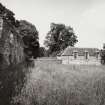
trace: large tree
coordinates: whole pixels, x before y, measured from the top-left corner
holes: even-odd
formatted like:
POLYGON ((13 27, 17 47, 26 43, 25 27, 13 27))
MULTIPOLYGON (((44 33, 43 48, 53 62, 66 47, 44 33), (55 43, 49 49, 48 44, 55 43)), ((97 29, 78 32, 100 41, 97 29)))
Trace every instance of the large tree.
POLYGON ((75 34, 73 30, 74 29, 69 26, 65 26, 64 24, 59 24, 51 23, 50 30, 48 33, 44 42, 44 45, 48 48, 49 54, 51 54, 55 53, 55 55, 66 48, 68 46, 74 46, 75 44, 78 40, 77 41, 77 36, 75 34))
POLYGON ((39 41, 38 32, 35 26, 32 24, 24 20, 20 20, 22 21, 19 21, 19 28, 18 26, 19 33, 22 37, 24 44, 24 51, 27 56, 28 54, 28 57, 32 57, 32 55, 35 59, 38 55, 39 47, 39 41))

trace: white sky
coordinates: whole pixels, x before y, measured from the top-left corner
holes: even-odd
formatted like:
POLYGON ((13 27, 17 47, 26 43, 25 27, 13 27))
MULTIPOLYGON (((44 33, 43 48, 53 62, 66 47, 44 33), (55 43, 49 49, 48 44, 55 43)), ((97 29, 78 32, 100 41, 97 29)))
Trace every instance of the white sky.
POLYGON ((35 25, 39 32, 39 36, 41 45, 43 45, 43 41, 46 35, 46 34, 50 29, 50 23, 52 22, 59 23, 63 23, 72 27, 73 27, 75 32, 78 37, 79 42, 76 45, 76 46, 81 47, 93 47, 102 48, 103 44, 104 42, 105 44, 105 0, 0 0, 3 5, 4 5, 15 13, 15 17, 18 19, 23 19, 28 21, 35 25))

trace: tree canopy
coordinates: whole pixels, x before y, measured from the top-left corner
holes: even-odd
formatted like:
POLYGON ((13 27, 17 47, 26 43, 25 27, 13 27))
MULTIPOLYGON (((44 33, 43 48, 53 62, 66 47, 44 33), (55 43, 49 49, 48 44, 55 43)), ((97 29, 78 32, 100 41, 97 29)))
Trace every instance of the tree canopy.
POLYGON ((48 48, 49 52, 49 54, 55 53, 55 55, 59 52, 63 50, 68 46, 74 46, 78 40, 77 41, 77 37, 74 32, 73 28, 69 27, 71 26, 66 26, 63 24, 59 24, 51 23, 50 27, 50 31, 48 33, 44 42, 44 45, 48 48))
POLYGON ((32 24, 24 20, 20 20, 22 21, 19 21, 19 28, 18 26, 19 33, 22 37, 24 44, 24 50, 25 54, 31 57, 33 56, 35 59, 38 55, 39 47, 39 41, 38 32, 35 26, 32 24))

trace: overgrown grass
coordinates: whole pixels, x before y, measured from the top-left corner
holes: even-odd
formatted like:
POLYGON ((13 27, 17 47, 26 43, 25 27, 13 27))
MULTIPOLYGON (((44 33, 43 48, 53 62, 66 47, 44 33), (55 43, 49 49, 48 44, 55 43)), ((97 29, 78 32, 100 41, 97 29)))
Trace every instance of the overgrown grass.
POLYGON ((29 67, 30 67, 28 63, 28 66, 26 62, 23 62, 23 63, 16 65, 11 65, 7 68, 3 69, 0 68, 0 105, 15 105, 13 104, 17 105, 11 101, 13 101, 13 100, 12 98, 18 95, 19 93, 20 95, 21 90, 24 85, 25 81, 27 81, 26 75, 29 73, 29 67))
POLYGON ((56 64, 49 62, 36 62, 35 64, 35 68, 31 69, 31 73, 28 75, 27 76, 27 81, 23 89, 22 87, 21 93, 14 97, 14 103, 18 103, 20 105, 105 105, 105 67, 103 66, 96 66, 92 65, 90 66, 84 65, 78 66, 80 65, 66 65, 56 64))

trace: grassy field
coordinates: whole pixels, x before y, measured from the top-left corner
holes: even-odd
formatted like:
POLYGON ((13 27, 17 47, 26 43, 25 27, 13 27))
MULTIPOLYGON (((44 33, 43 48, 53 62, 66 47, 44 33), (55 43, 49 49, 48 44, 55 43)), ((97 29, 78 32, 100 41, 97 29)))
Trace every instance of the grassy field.
MULTIPOLYGON (((17 96, 17 94, 19 94, 21 90, 24 85, 25 82, 26 84, 27 79, 26 81, 27 77, 26 79, 29 70, 28 69, 28 65, 24 62, 21 63, 16 65, 11 65, 7 68, 3 69, 0 68, 0 105, 10 105, 14 105, 14 104, 12 104, 12 97, 17 96)), ((16 103, 15 105, 18 105, 16 103)))
POLYGON ((20 94, 15 97, 14 98, 14 103, 18 103, 18 105, 105 105, 105 68, 104 66, 86 65, 80 65, 82 66, 76 65, 66 65, 58 64, 50 62, 43 61, 41 62, 35 62, 35 67, 30 69, 30 73, 27 76, 27 81, 22 89, 20 94))

